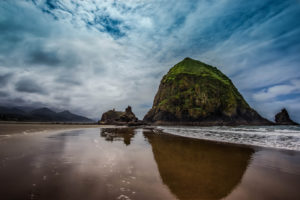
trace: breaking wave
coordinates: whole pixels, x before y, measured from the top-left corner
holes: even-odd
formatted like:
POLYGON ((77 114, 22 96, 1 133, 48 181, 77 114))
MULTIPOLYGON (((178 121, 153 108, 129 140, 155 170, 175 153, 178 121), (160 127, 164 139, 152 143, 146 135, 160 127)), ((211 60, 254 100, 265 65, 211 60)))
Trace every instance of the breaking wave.
POLYGON ((187 137, 194 138, 202 139, 221 142, 226 142, 230 143, 251 145, 264 147, 268 147, 282 149, 295 150, 300 151, 300 126, 251 126, 229 127, 218 126, 210 127, 182 127, 161 126, 156 127, 166 133, 187 137))

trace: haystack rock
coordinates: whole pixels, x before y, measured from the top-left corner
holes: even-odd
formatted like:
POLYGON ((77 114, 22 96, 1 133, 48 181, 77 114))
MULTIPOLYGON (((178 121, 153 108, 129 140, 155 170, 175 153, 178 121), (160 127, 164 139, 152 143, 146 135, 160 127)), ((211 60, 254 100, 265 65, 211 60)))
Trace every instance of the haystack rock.
POLYGON ((291 120, 289 116, 288 112, 285 108, 280 111, 282 112, 277 113, 275 116, 275 121, 277 125, 299 125, 299 124, 291 120))
POLYGON ((145 115, 144 120, 148 122, 156 124, 175 125, 183 124, 184 125, 268 125, 272 123, 262 117, 253 109, 249 105, 242 96, 229 78, 216 68, 199 61, 190 58, 186 58, 170 69, 168 73, 162 79, 157 93, 154 100, 152 109, 145 115))

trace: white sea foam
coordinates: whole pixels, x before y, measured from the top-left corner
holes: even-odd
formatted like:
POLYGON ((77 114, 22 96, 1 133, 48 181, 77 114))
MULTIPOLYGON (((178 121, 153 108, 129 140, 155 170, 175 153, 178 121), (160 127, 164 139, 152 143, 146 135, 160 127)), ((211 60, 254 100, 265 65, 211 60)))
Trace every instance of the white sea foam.
POLYGON ((258 146, 275 148, 282 149, 295 150, 300 151, 300 126, 265 126, 261 127, 257 126, 251 126, 229 127, 218 126, 210 127, 180 127, 160 126, 156 128, 163 130, 161 131, 172 134, 186 137, 202 139, 222 142, 226 142, 238 144, 244 144, 258 146))

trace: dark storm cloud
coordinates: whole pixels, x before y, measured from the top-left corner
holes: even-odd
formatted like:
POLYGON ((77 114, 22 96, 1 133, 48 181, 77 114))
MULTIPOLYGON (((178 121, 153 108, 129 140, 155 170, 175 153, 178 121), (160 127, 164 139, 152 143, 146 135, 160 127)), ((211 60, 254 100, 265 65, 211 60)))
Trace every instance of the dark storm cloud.
POLYGON ((44 40, 50 36, 52 31, 53 23, 46 18, 41 16, 41 12, 29 4, 23 1, 17 1, 14 0, 10 1, 1 1, 0 6, 1 19, 0 22, 0 63, 4 65, 8 65, 16 67, 20 67, 24 65, 28 60, 33 63, 44 63, 57 64, 58 60, 52 52, 48 52, 41 49, 45 43, 44 40), (28 52, 31 53, 31 57, 27 55, 28 52))
POLYGON ((83 83, 75 78, 77 77, 73 77, 69 75, 62 75, 57 78, 56 79, 57 82, 62 84, 66 86, 78 86, 82 84, 83 83))
POLYGON ((47 94, 46 90, 41 87, 38 83, 30 79, 25 79, 18 81, 15 86, 15 89, 20 92, 30 93, 43 94, 47 94))
POLYGON ((53 52, 46 52, 41 49, 38 49, 33 52, 32 52, 27 56, 29 57, 27 61, 28 64, 41 65, 57 66, 58 65, 62 63, 62 61, 59 57, 56 52, 52 51, 53 52))
POLYGON ((9 93, 1 91, 0 92, 0 98, 8 97, 9 95, 9 93))
POLYGON ((7 85, 7 84, 12 77, 14 75, 12 73, 8 73, 6 74, 0 74, 0 84, 2 87, 7 85))
POLYGON ((24 105, 28 103, 28 102, 21 98, 4 98, 6 99, 1 99, 0 101, 0 105, 3 106, 9 106, 7 107, 18 105, 24 105))
POLYGON ((69 44, 67 39, 62 39, 63 38, 68 38, 69 35, 73 35, 73 32, 67 32, 69 25, 64 24, 60 24, 54 20, 52 16, 44 13, 32 4, 24 1, 17 1, 14 0, 10 1, 1 1, 0 6, 1 19, 0 22, 0 66, 7 66, 17 68, 40 67, 40 66, 49 67, 60 67, 73 68, 81 64, 80 50, 77 49, 69 44), (66 42, 66 45, 61 43, 66 42), (60 41, 56 39, 61 39, 60 41))
POLYGON ((31 101, 25 100, 22 98, 13 98, 10 97, 6 98, 0 99, 0 106, 15 107, 20 107, 24 108, 24 109, 29 111, 34 109, 35 108, 47 107, 47 104, 42 103, 37 101, 31 101))

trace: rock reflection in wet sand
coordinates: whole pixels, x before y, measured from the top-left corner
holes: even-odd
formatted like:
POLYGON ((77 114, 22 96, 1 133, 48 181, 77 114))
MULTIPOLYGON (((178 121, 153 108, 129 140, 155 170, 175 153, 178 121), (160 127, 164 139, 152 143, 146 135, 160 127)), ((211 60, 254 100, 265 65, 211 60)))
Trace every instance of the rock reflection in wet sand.
POLYGON ((107 141, 111 141, 112 142, 118 140, 123 140, 124 144, 129 145, 130 145, 132 137, 133 139, 135 132, 136 131, 132 128, 104 128, 100 130, 100 134, 102 138, 103 136, 107 141))
POLYGON ((200 142, 196 140, 168 135, 160 135, 145 133, 152 147, 153 152, 162 180, 179 199, 220 199, 227 196, 239 183, 248 165, 254 151, 249 148, 243 148, 234 146, 222 145, 209 142, 200 142))
POLYGON ((289 154, 270 150, 273 160, 260 161, 272 157, 263 151, 255 151, 251 148, 219 144, 161 134, 154 134, 151 130, 123 128, 123 129, 95 129, 88 129, 63 132, 59 134, 46 133, 29 136, 21 136, 0 140, 0 199, 109 199, 178 199, 182 200, 199 199, 242 199, 246 193, 249 198, 256 192, 255 199, 275 199, 273 198, 265 198, 264 191, 272 192, 270 182, 281 182, 274 186, 281 192, 277 192, 275 197, 281 198, 280 194, 292 194, 290 199, 297 199, 296 188, 299 184, 299 171, 295 170, 299 167, 299 153, 289 154), (272 171, 274 166, 282 166, 276 175, 272 171), (273 161, 284 157, 289 157, 280 164, 273 161), (286 170, 295 177, 293 181, 285 174, 286 170), (258 182, 261 190, 253 189, 253 185, 258 182), (294 185, 289 187, 278 187, 290 183, 294 185), (264 166, 268 171, 258 170, 264 166))

